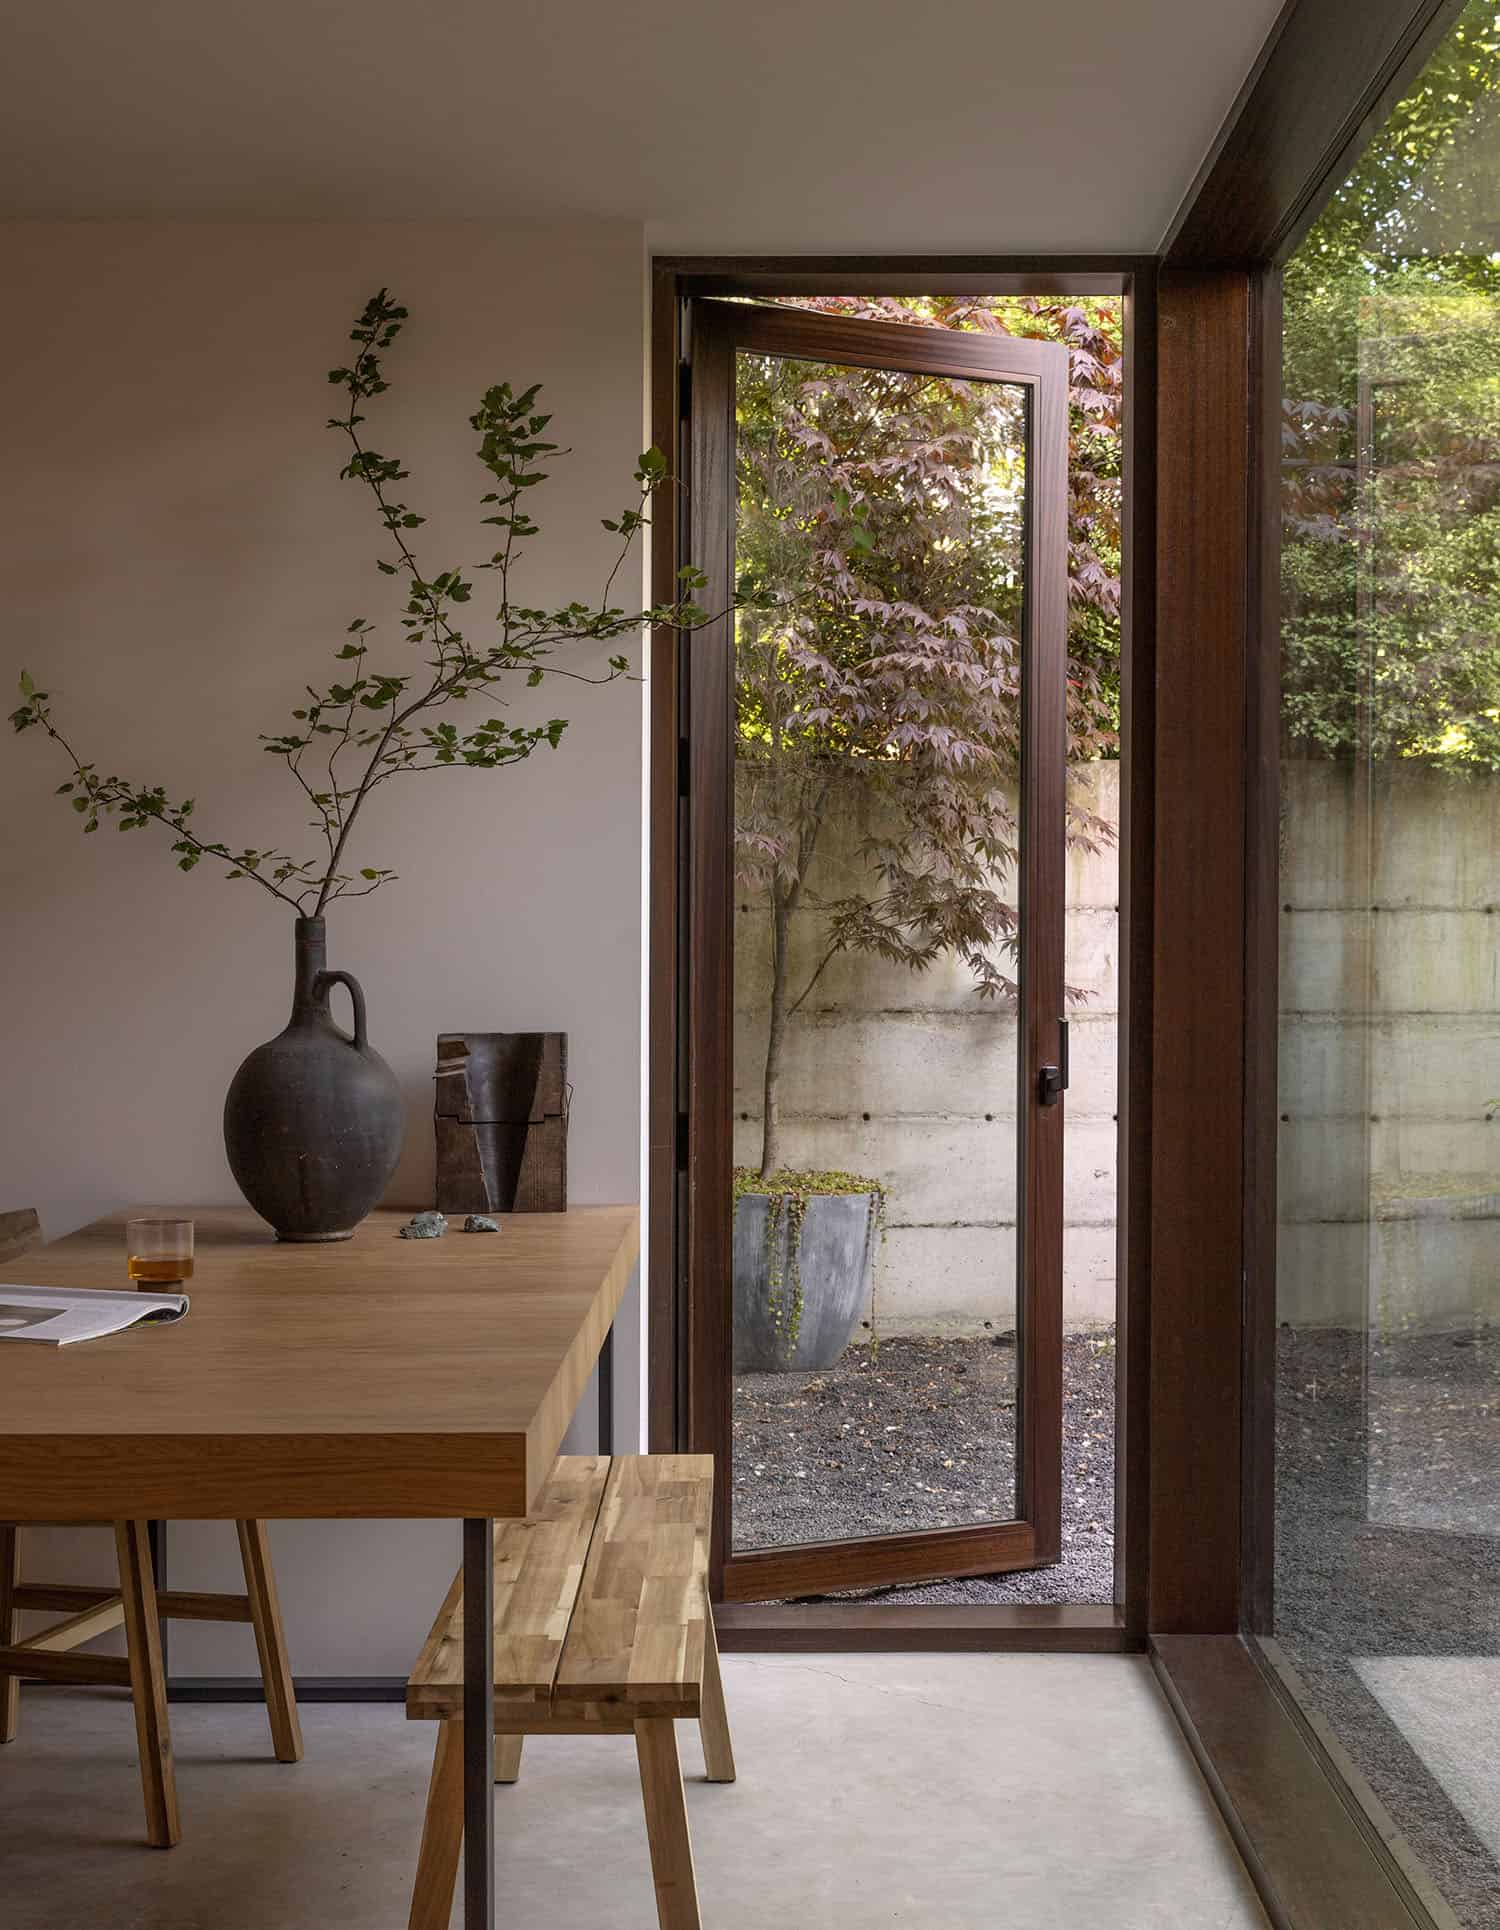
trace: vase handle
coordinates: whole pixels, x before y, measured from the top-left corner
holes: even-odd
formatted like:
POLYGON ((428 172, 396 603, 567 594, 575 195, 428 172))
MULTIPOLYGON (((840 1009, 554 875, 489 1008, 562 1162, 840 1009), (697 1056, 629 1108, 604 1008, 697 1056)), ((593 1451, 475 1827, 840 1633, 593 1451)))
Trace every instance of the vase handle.
POLYGON ((314 982, 315 991, 320 994, 326 993, 335 984, 342 984, 348 989, 352 1001, 354 1026, 353 1041, 354 1048, 363 1052, 367 1047, 366 1010, 364 996, 358 981, 352 974, 341 970, 324 970, 318 973, 314 982))

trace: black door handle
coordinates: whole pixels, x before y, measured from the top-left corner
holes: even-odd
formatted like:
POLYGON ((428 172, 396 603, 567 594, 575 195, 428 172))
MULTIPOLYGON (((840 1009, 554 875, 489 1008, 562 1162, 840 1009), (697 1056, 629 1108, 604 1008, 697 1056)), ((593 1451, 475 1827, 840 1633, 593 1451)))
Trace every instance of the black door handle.
POLYGON ((1065 1018, 1058 1021, 1059 1048, 1059 1063, 1042 1065, 1039 1076, 1039 1104, 1044 1107, 1055 1106, 1070 1083, 1069 1064, 1069 1024, 1065 1018))

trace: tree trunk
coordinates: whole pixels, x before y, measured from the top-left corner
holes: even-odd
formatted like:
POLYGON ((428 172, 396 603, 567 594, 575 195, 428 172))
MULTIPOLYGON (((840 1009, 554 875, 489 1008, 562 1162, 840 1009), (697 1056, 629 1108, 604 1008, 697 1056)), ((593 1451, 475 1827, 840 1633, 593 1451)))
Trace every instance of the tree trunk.
POLYGON ((788 1015, 788 952, 792 906, 783 886, 772 885, 772 974, 763 1094, 763 1133, 760 1177, 764 1180, 781 1167, 779 1104, 779 1085, 788 1015))
POLYGON ((760 1176, 764 1181, 784 1164, 780 1141, 779 1086, 788 1020, 805 998, 822 969, 815 971, 796 1003, 789 1006, 790 939, 793 921, 800 905, 803 889, 818 842, 831 784, 825 778, 817 784, 816 795, 807 801, 797 842, 795 876, 791 882, 775 879, 770 886, 771 914, 772 972, 763 1094, 763 1134, 760 1176))

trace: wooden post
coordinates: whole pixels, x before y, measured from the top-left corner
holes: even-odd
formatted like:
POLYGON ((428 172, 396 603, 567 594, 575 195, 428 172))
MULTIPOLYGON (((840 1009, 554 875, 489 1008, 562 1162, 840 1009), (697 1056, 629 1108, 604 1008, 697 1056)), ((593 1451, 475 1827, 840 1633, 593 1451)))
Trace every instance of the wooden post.
POLYGON ((122 1600, 124 1605, 129 1667, 149 1842, 156 1847, 172 1847, 181 1835, 171 1746, 156 1594, 146 1521, 122 1521, 115 1524, 122 1600))
POLYGON ((241 1520, 236 1523, 250 1612, 259 1658, 274 1749, 279 1762, 294 1763, 303 1759, 303 1743, 273 1567, 271 1561, 265 1524, 258 1520, 241 1520))

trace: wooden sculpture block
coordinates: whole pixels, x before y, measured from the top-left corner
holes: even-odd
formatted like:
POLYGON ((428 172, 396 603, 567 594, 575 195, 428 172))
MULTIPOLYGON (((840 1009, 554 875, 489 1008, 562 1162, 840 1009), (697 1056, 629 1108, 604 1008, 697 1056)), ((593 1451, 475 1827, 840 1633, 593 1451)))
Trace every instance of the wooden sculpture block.
POLYGON ((567 1203, 566 1162, 567 1126, 567 1035, 560 1033, 440 1034, 437 1043, 435 1118, 437 1161, 436 1206, 445 1213, 565 1211, 567 1203))

